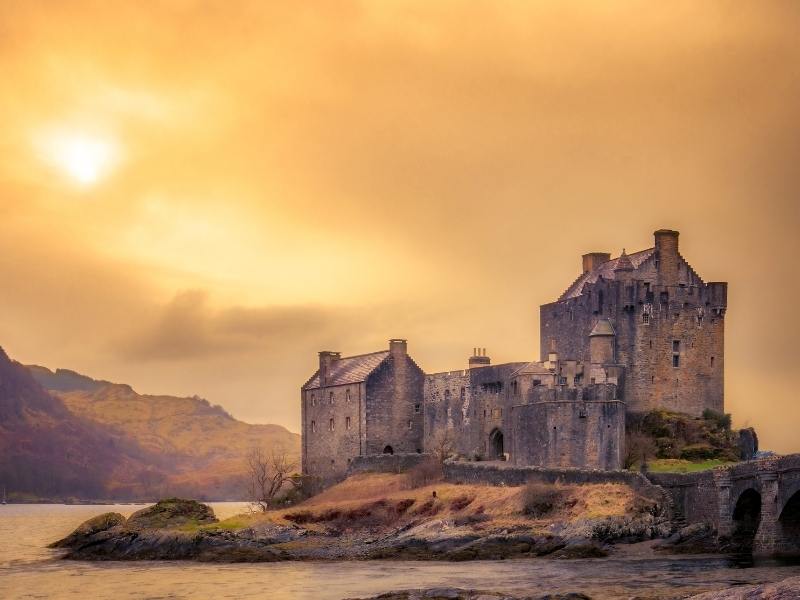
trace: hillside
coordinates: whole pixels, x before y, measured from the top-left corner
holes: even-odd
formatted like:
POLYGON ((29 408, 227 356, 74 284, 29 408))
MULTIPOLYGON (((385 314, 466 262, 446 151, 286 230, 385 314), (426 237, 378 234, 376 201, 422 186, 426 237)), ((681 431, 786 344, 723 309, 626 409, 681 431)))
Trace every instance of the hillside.
POLYGON ((96 380, 63 368, 54 372, 39 366, 26 367, 10 360, 0 349, 0 482, 7 487, 11 497, 82 498, 135 500, 171 495, 181 495, 207 499, 242 499, 246 453, 253 447, 283 447, 293 456, 299 456, 300 437, 277 425, 251 425, 236 420, 223 409, 199 398, 139 395, 128 385, 96 380))
POLYGON ((269 448, 279 445, 295 458, 300 456, 300 436, 276 425, 252 425, 236 420, 219 406, 213 406, 199 397, 184 398, 168 396, 140 395, 127 385, 98 381, 61 368, 54 372, 38 366, 30 366, 30 370, 34 377, 53 394, 60 399, 71 413, 101 426, 111 435, 121 439, 132 439, 146 452, 159 458, 158 465, 170 472, 168 489, 161 486, 151 477, 144 482, 150 495, 159 496, 180 494, 196 497, 214 497, 241 498, 241 484, 246 453, 253 447, 269 448))
POLYGON ((129 482, 141 473, 150 459, 142 449, 126 440, 116 440, 94 424, 71 413, 59 399, 52 396, 37 383, 25 367, 10 360, 0 348, 0 481, 7 488, 11 498, 40 497, 55 498, 73 496, 100 498, 106 496, 108 481, 129 482))

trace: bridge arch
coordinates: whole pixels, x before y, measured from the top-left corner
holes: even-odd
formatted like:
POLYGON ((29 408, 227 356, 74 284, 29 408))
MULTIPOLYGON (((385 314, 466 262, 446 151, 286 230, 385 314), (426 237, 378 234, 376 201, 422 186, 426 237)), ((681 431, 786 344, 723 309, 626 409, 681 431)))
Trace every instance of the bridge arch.
POLYGON ((737 497, 732 516, 732 530, 731 541, 733 546, 737 551, 746 552, 752 551, 754 539, 761 520, 761 494, 753 488, 747 488, 737 497))
POLYGON ((800 490, 798 490, 786 501, 778 517, 779 532, 779 538, 778 543, 782 553, 800 554, 800 490))

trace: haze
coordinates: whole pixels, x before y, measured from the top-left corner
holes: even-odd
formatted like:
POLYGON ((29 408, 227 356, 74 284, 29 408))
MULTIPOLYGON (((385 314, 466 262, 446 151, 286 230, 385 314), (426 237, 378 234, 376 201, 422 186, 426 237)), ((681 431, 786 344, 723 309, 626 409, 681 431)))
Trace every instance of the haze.
POLYGON ((95 377, 129 383, 141 392, 202 395, 246 421, 278 423, 299 430, 299 387, 314 371, 321 348, 353 354, 385 348, 389 337, 407 337, 413 358, 428 372, 463 368, 473 346, 486 347, 494 362, 538 358, 538 305, 555 299, 579 273, 582 252, 649 248, 654 228, 679 229, 682 253, 705 279, 730 281, 726 361, 726 407, 737 426, 756 426, 763 448, 799 452, 796 366, 800 360, 795 300, 798 296, 800 157, 800 6, 795 2, 424 2, 197 2, 123 3, 18 1, 0 4, 0 343, 18 361, 74 369, 95 377))

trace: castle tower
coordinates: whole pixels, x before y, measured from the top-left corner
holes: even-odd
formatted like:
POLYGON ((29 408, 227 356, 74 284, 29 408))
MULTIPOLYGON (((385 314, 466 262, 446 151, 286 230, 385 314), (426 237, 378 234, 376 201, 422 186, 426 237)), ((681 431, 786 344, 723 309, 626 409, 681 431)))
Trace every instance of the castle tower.
POLYGON ((593 363, 600 357, 613 355, 613 362, 626 368, 622 396, 630 412, 645 412, 656 408, 699 415, 706 409, 724 411, 724 319, 727 307, 727 284, 723 282, 705 283, 679 252, 679 232, 669 229, 659 229, 653 233, 654 245, 650 248, 629 254, 625 251, 617 258, 606 259, 604 253, 590 253, 582 257, 583 272, 556 301, 540 307, 540 343, 543 357, 552 347, 553 339, 559 355, 593 363), (614 337, 593 335, 604 319, 615 333, 614 337))

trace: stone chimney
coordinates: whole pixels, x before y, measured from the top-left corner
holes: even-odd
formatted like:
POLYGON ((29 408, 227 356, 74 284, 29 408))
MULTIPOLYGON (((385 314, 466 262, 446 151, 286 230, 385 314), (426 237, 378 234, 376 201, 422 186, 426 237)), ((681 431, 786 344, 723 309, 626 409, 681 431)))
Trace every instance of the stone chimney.
POLYGON ((473 355, 469 359, 468 364, 470 369, 473 368, 487 366, 491 364, 490 358, 486 354, 486 348, 473 348, 473 355))
POLYGON ((602 264, 610 260, 610 253, 596 252, 586 254, 582 255, 582 265, 584 273, 592 271, 602 264))
POLYGON ((327 385, 329 381, 330 372, 332 364, 341 358, 340 352, 326 351, 321 351, 319 354, 319 373, 320 387, 327 385))
POLYGON ((390 355, 395 358, 402 357, 407 355, 407 340, 395 338, 389 340, 389 345, 390 355))
POLYGON ((678 244, 679 231, 661 229, 654 232, 655 258, 658 265, 657 271, 664 285, 676 285, 678 278, 679 253, 678 244))

